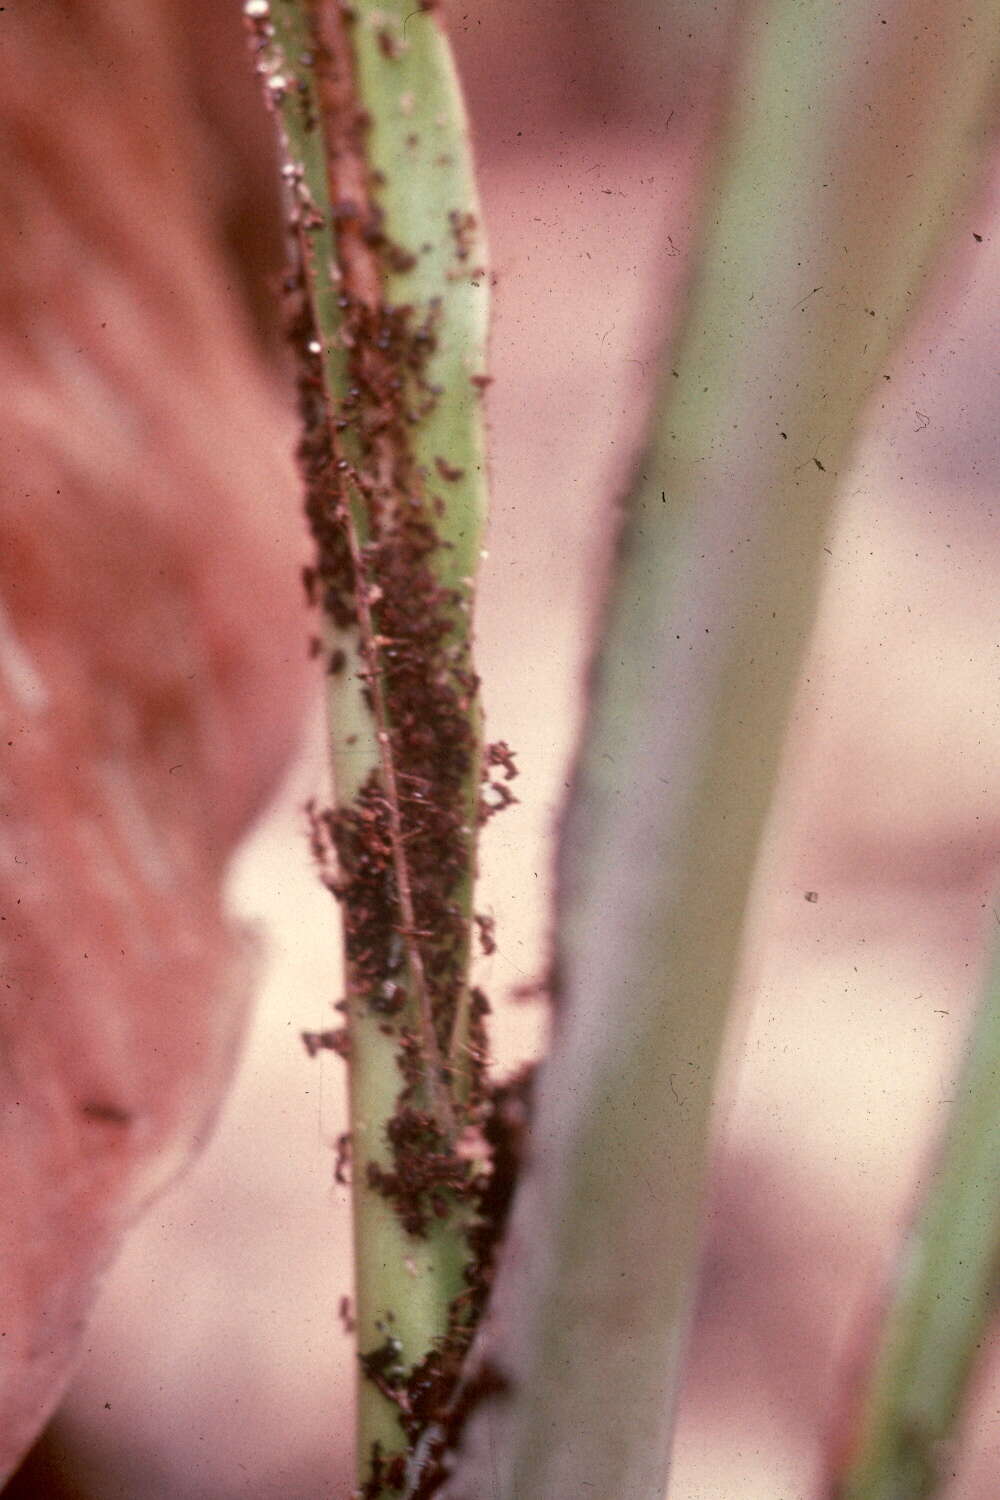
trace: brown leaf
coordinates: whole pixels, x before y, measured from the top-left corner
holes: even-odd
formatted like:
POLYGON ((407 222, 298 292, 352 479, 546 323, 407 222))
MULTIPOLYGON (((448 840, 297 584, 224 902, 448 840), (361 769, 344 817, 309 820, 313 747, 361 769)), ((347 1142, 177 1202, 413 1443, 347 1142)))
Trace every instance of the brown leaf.
POLYGON ((220 888, 230 850, 272 787, 296 736, 306 657, 296 564, 302 553, 288 423, 260 375, 200 181, 210 155, 192 98, 182 86, 178 49, 157 7, 39 3, 4 18, 7 85, 0 114, 0 399, 0 1203, 0 1478, 9 1475, 61 1395, 100 1276, 134 1217, 184 1165, 208 1129, 236 1056, 251 987, 253 942, 227 924, 220 888))

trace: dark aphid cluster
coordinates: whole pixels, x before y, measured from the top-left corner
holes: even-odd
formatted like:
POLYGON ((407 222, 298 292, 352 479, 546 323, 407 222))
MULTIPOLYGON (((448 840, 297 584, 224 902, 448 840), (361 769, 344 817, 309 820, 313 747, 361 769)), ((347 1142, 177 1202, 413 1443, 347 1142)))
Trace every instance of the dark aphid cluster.
POLYGON ((370 1160, 366 1169, 368 1184, 395 1205, 402 1223, 409 1233, 421 1238, 426 1237, 433 1218, 443 1219, 449 1216, 456 1195, 461 1196, 467 1192, 472 1174, 471 1165, 459 1157, 444 1138, 432 1114, 409 1105, 401 1105, 388 1123, 386 1133, 393 1164, 392 1170, 386 1170, 370 1160))
POLYGON ((488 1396, 502 1394, 509 1386, 505 1375, 487 1360, 468 1372, 465 1361, 488 1298, 519 1172, 524 1163, 534 1072, 526 1067, 509 1081, 490 1088, 483 1116, 482 1132, 490 1151, 490 1170, 478 1174, 469 1185, 468 1196, 476 1211, 467 1234, 471 1254, 466 1270, 467 1288, 451 1305, 448 1331, 420 1363, 388 1393, 396 1406, 412 1452, 424 1442, 419 1481, 411 1491, 411 1500, 431 1500, 447 1477, 447 1456, 455 1451, 463 1428, 476 1406, 488 1396))
POLYGON ((387 1458, 384 1454, 381 1445, 377 1440, 372 1446, 368 1478, 358 1493, 359 1500, 379 1500, 387 1491, 402 1493, 406 1482, 406 1456, 399 1453, 387 1458))
POLYGON ((517 777, 519 773, 515 760, 515 753, 505 741, 498 741, 488 745, 485 751, 481 793, 478 812, 479 822, 484 823, 496 813, 516 804, 518 800, 511 790, 508 783, 517 777), (502 778, 493 774, 498 767, 504 773, 502 778))
POLYGON ((314 319, 301 273, 289 274, 285 286, 293 309, 289 322, 288 337, 296 357, 298 403, 301 425, 297 456, 305 490, 305 509, 316 546, 316 565, 303 570, 303 581, 309 603, 319 605, 327 617, 340 629, 347 630, 356 622, 354 569, 348 540, 331 499, 343 488, 344 470, 338 470, 326 401, 323 366, 314 319))

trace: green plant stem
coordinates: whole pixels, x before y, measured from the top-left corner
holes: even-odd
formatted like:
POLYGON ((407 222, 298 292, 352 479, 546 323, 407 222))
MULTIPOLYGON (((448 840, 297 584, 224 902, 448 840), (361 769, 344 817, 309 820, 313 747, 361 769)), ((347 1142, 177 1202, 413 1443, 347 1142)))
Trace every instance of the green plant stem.
POLYGON ((488 278, 464 112, 446 37, 430 6, 360 0, 349 9, 325 0, 251 0, 245 7, 266 89, 278 118, 294 252, 292 292, 301 299, 293 340, 300 358, 309 513, 320 548, 315 587, 325 614, 323 633, 336 810, 317 824, 316 844, 333 843, 340 869, 327 875, 343 901, 347 939, 347 997, 357 1333, 362 1360, 358 1426, 359 1477, 366 1500, 397 1491, 407 1447, 408 1378, 454 1327, 456 1299, 467 1293, 469 1204, 449 1189, 394 1187, 410 1172, 389 1140, 417 1112, 427 1149, 457 1171, 456 1141, 474 1115, 481 1058, 467 976, 482 760, 481 717, 471 658, 472 607, 487 499, 481 399, 486 353, 488 278))
POLYGON ((935 1493, 948 1471, 946 1443, 953 1437, 967 1386, 997 1305, 997 1269, 1000 1264, 1000 948, 997 944, 931 1179, 923 1203, 900 1254, 893 1288, 850 1435, 851 1448, 829 1486, 833 1500, 921 1500, 935 1493))
POLYGON ((948 229, 954 230, 983 155, 988 91, 996 76, 998 4, 985 0, 957 9, 932 0, 770 0, 749 10, 717 188, 708 205, 701 257, 672 358, 664 370, 648 449, 631 494, 560 855, 557 1030, 539 1086, 531 1165, 517 1200, 482 1347, 483 1363, 506 1377, 506 1389, 475 1407, 445 1496, 458 1500, 577 1500, 585 1494, 662 1500, 697 1261, 714 1084, 761 832, 773 792, 791 696, 815 615, 829 519, 864 407, 948 229))

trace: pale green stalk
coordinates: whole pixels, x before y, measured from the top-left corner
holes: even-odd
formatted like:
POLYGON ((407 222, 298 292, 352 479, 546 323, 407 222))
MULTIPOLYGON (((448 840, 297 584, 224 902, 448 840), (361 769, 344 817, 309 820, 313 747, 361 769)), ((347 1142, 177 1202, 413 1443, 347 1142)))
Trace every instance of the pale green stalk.
POLYGON ((1000 948, 997 944, 930 1184, 899 1259, 889 1305, 876 1337, 871 1372, 863 1392, 851 1393, 851 1406, 857 1413, 852 1431, 844 1435, 850 1449, 829 1489, 834 1500, 922 1500, 935 1493, 954 1466, 949 1452, 969 1380, 996 1310, 1000 1256, 1000 948))
MULTIPOLYGON (((346 290, 386 309, 410 308, 404 320, 410 333, 426 325, 431 350, 412 396, 406 445, 425 513, 443 543, 430 562, 437 583, 457 596, 444 609, 453 626, 446 648, 447 663, 468 664, 474 581, 487 505, 481 396, 486 354, 488 281, 465 115, 447 42, 437 16, 417 2, 356 0, 350 14, 331 0, 251 0, 245 9, 257 39, 259 63, 278 116, 292 227, 320 348, 327 421, 349 412, 352 364, 350 320, 341 303, 346 290), (373 252, 351 234, 366 196, 387 243, 377 254, 377 286, 372 283, 373 252), (369 118, 367 129, 355 129, 360 110, 369 118)), ((336 433, 337 452, 358 476, 332 504, 343 526, 357 577, 357 627, 345 630, 327 619, 323 639, 329 653, 344 652, 346 667, 328 678, 328 714, 337 808, 350 810, 374 771, 390 804, 399 943, 407 1001, 391 1022, 370 1002, 402 976, 395 969, 374 982, 348 971, 349 1058, 358 1348, 361 1355, 392 1349, 386 1373, 393 1384, 425 1358, 449 1327, 451 1301, 465 1290, 467 1207, 454 1202, 450 1216, 420 1236, 405 1229, 393 1204, 367 1184, 369 1163, 389 1171, 394 1164, 385 1137, 404 1083, 397 1061, 402 1025, 420 1038, 423 1106, 435 1116, 450 1151, 464 1123, 470 1073, 468 991, 464 989, 447 1037, 438 1037, 428 1019, 427 952, 412 931, 413 881, 400 812, 414 789, 393 759, 392 643, 379 635, 373 612, 386 589, 365 549, 411 504, 413 488, 394 490, 393 456, 378 436, 367 449, 353 426, 336 433)), ((375 1443, 387 1462, 407 1449, 396 1401, 364 1377, 359 1388, 358 1472, 370 1500, 385 1491, 369 1477, 375 1443)), ((473 687, 464 703, 471 755, 457 810, 467 830, 468 868, 454 899, 465 923, 459 965, 468 960, 481 756, 480 711, 473 687)))
POLYGON ((717 187, 708 205, 701 254, 630 501, 561 849, 557 944, 559 995, 553 1050, 540 1082, 531 1167, 516 1202, 482 1353, 509 1388, 475 1408, 445 1496, 458 1500, 577 1500, 586 1495, 662 1500, 694 1284, 717 1062, 739 962, 744 915, 799 667, 815 615, 832 502, 850 459, 864 405, 908 316, 946 231, 972 234, 962 214, 983 155, 987 99, 994 80, 1000 17, 998 0, 943 7, 938 0, 762 0, 749 15, 717 187))

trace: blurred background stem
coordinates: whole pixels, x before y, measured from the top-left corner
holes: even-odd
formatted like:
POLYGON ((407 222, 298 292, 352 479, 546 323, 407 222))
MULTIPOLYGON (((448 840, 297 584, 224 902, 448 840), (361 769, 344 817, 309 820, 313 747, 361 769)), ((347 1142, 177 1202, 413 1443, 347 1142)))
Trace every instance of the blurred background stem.
POLYGON ((875 1333, 869 1373, 858 1392, 854 1378, 849 1399, 854 1411, 845 1454, 831 1480, 830 1500, 921 1500, 935 1493, 950 1471, 948 1440, 954 1438, 967 1386, 997 1306, 997 1270, 1000 1265, 1000 943, 994 942, 992 962, 928 1190, 899 1256, 885 1314, 875 1333))
POLYGON ((982 159, 998 39, 996 0, 957 10, 929 0, 895 0, 875 10, 863 0, 769 0, 745 16, 721 163, 679 335, 664 366, 649 441, 631 492, 591 687, 591 703, 562 838, 557 940, 558 1006, 553 1050, 541 1073, 531 1167, 518 1197, 482 1353, 508 1384, 473 1413, 448 1500, 572 1500, 584 1493, 662 1500, 695 1277, 718 1057, 739 966, 743 923, 800 663, 815 619, 831 507, 853 451, 865 402, 902 330, 946 232, 956 229, 982 159))

